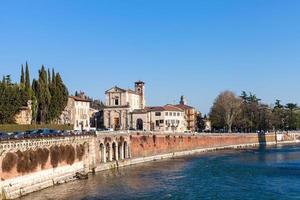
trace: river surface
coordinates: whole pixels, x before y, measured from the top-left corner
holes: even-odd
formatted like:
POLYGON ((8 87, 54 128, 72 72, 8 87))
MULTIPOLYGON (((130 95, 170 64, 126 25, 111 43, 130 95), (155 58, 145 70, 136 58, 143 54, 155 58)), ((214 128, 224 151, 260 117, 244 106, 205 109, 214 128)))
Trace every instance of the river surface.
POLYGON ((300 145, 290 145, 265 148, 231 151, 221 151, 168 160, 152 162, 134 166, 126 167, 118 170, 102 172, 90 177, 88 180, 77 181, 57 186, 25 196, 21 200, 47 199, 60 200, 58 199, 83 200, 114 199, 131 200, 148 199, 152 200, 169 199, 209 199, 213 200, 256 199, 300 199, 300 145))

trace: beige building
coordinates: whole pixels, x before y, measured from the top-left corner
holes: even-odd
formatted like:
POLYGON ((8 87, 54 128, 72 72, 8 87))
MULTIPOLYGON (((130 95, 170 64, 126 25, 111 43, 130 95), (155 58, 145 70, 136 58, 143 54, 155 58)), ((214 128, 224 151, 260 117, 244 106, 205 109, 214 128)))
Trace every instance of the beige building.
POLYGON ((107 128, 111 128, 115 130, 125 130, 130 128, 130 113, 134 110, 139 109, 143 109, 145 106, 145 98, 144 94, 145 94, 144 82, 140 81, 135 82, 135 89, 133 90, 129 89, 127 90, 120 88, 116 86, 106 91, 105 94, 106 97, 104 111, 104 126, 107 128))
POLYGON ((146 107, 145 96, 145 83, 141 81, 137 81, 135 84, 135 89, 133 90, 129 89, 127 90, 120 88, 116 86, 106 91, 105 94, 106 98, 104 110, 104 127, 116 130, 142 130, 149 131, 172 132, 182 132, 186 130, 187 124, 185 118, 185 111, 177 106, 171 105, 162 106, 154 107, 146 107))
POLYGON ((185 119, 187 123, 187 130, 194 132, 196 130, 197 118, 197 112, 195 108, 187 105, 187 101, 184 96, 181 96, 181 98, 179 104, 175 105, 173 106, 175 106, 183 110, 184 110, 185 114, 185 119))
POLYGON ((90 100, 88 100, 82 95, 80 96, 69 96, 67 105, 60 118, 60 123, 63 124, 73 124, 74 126, 74 130, 90 130, 90 115, 89 117, 90 111, 90 100))
POLYGON ((27 102, 27 106, 23 106, 21 107, 19 113, 15 115, 14 119, 15 119, 16 124, 26 125, 31 124, 32 120, 32 103, 33 102, 29 101, 27 102))
POLYGON ((159 132, 184 132, 186 129, 186 121, 184 117, 185 115, 183 110, 174 106, 170 105, 165 105, 167 106, 149 107, 144 108, 146 109, 134 110, 131 114, 131 127, 136 130, 154 131, 159 132))

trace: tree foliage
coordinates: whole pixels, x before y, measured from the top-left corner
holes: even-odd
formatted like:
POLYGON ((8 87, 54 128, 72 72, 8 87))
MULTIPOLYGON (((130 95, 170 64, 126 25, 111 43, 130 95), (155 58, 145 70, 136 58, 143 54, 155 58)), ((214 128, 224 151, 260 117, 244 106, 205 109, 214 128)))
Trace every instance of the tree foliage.
POLYGON ((220 128, 223 127, 230 132, 232 132, 232 126, 234 122, 235 122, 237 117, 240 112, 241 104, 242 101, 241 98, 236 96, 233 92, 229 91, 224 91, 217 97, 214 103, 210 113, 210 116, 213 124, 219 126, 220 128))
MULTIPOLYGON (((283 130, 296 130, 300 128, 300 112, 297 104, 290 103, 283 105, 280 100, 276 99, 274 106, 271 106, 261 103, 261 99, 257 98, 256 94, 249 93, 249 94, 243 91, 240 97, 241 102, 239 107, 239 111, 235 118, 232 118, 232 126, 235 131, 242 132, 255 132, 260 131, 283 130)), ((212 125, 215 130, 224 130, 224 126, 229 131, 229 124, 226 120, 225 113, 227 113, 225 107, 232 105, 233 93, 231 93, 231 98, 225 97, 224 92, 219 95, 219 96, 216 100, 211 110, 210 115, 210 120, 212 121, 212 125)))
POLYGON ((2 78, 4 79, 0 82, 0 122, 1 124, 8 123, 14 123, 14 117, 19 111, 22 105, 24 105, 24 104, 26 100, 26 96, 24 92, 20 87, 18 84, 14 84, 12 83, 9 75, 2 78))
POLYGON ((43 65, 39 71, 39 75, 38 79, 33 79, 32 85, 30 79, 30 75, 28 63, 26 61, 25 70, 25 74, 23 64, 21 68, 20 84, 12 83, 10 76, 11 75, 7 75, 3 77, 2 81, 0 81, 0 123, 14 123, 14 117, 19 111, 22 106, 26 106, 30 99, 32 104, 33 122, 42 124, 46 123, 50 123, 56 120, 64 109, 67 104, 68 96, 68 91, 59 73, 54 74, 54 68, 52 71, 52 77, 50 74, 50 69, 46 70, 43 65))

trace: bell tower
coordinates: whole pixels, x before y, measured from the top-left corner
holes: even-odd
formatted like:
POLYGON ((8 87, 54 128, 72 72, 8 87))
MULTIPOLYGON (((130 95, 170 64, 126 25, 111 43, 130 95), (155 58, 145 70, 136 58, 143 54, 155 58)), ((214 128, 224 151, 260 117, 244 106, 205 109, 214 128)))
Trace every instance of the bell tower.
POLYGON ((142 81, 138 81, 136 82, 135 83, 135 92, 140 95, 140 108, 143 109, 145 108, 145 83, 142 81))
POLYGON ((179 104, 180 103, 182 105, 187 105, 187 99, 183 96, 181 96, 179 104))

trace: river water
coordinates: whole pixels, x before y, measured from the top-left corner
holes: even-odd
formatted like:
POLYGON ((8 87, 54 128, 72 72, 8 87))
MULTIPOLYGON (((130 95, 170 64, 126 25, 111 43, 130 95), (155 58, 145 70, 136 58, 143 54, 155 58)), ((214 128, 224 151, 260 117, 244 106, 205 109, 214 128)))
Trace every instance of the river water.
POLYGON ((148 199, 152 200, 167 199, 218 199, 222 200, 247 199, 300 199, 300 145, 291 145, 266 148, 232 151, 222 151, 202 154, 194 156, 154 162, 123 168, 118 170, 102 172, 90 177, 88 180, 77 181, 57 186, 34 193, 20 199, 23 200, 29 200, 40 199, 45 200, 49 199, 53 200, 64 199, 80 200, 117 199, 131 200, 140 199, 148 199))

